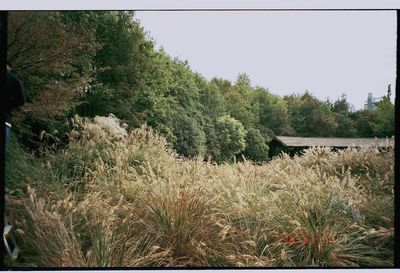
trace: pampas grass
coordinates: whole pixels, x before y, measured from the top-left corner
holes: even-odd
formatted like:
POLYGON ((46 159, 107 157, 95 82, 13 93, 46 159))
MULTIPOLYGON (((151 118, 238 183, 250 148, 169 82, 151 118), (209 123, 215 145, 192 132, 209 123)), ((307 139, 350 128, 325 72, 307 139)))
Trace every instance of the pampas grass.
POLYGON ((8 172, 9 184, 22 177, 21 171, 31 171, 36 180, 30 187, 28 182, 18 181, 19 194, 10 194, 6 202, 7 212, 23 233, 17 235, 22 249, 21 258, 10 266, 186 266, 258 266, 267 267, 282 266, 293 267, 306 266, 325 267, 392 266, 394 238, 393 175, 394 160, 392 147, 380 154, 375 148, 349 149, 336 152, 327 149, 315 148, 293 158, 283 155, 264 165, 258 165, 246 160, 240 163, 216 165, 201 158, 184 159, 168 148, 167 141, 145 126, 129 131, 113 116, 88 119, 75 116, 72 122, 73 130, 69 133, 70 143, 64 150, 34 160, 42 168, 30 168, 21 162, 9 162, 6 168, 22 170, 16 173, 8 172))

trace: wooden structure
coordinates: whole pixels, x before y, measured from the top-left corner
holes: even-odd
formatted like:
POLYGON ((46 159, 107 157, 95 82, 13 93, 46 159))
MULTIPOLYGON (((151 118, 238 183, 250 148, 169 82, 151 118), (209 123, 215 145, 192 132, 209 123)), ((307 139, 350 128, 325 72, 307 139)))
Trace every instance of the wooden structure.
POLYGON ((341 138, 299 137, 280 136, 276 136, 269 142, 269 153, 270 157, 276 156, 283 152, 284 152, 290 155, 298 154, 305 149, 312 147, 329 147, 335 150, 342 149, 350 147, 354 148, 369 147, 376 147, 380 149, 383 149, 394 145, 394 138, 389 139, 377 138, 341 138))

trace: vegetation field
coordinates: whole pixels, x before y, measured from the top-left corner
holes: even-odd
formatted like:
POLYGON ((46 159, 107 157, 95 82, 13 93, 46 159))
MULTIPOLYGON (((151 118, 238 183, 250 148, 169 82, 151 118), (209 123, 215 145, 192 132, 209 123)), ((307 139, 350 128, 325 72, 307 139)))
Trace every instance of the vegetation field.
POLYGON ((131 267, 188 266, 240 267, 247 266, 274 267, 296 267, 309 266, 324 267, 393 266, 394 236, 394 156, 392 146, 381 153, 375 148, 351 149, 334 152, 327 149, 315 148, 293 158, 283 155, 266 163, 254 163, 245 160, 237 163, 215 164, 200 157, 190 159, 179 156, 170 148, 165 139, 146 126, 130 129, 113 116, 88 118, 75 116, 70 123, 69 142, 64 147, 34 155, 24 149, 16 135, 12 136, 6 159, 6 213, 16 227, 16 237, 22 250, 17 262, 5 261, 8 266, 127 266, 131 267))
MULTIPOLYGON (((393 266, 394 238, 394 151, 389 145, 380 153, 375 147, 334 151, 315 147, 293 158, 283 155, 270 161, 269 143, 276 136, 361 138, 391 138, 395 132, 391 85, 371 109, 353 109, 344 94, 333 101, 319 99, 310 91, 282 96, 277 91, 253 84, 246 73, 239 73, 235 81, 216 77, 209 79, 192 69, 187 61, 169 55, 143 27, 132 11, 16 11, 8 13, 7 63, 24 84, 26 102, 20 109, 7 109, 12 119, 12 135, 6 152, 6 216, 16 228, 15 233, 21 252, 17 261, 5 260, 8 266, 46 266, 159 267, 163 266, 264 267, 324 267, 393 266)), ((203 42, 208 45, 212 44, 207 37, 203 42)))

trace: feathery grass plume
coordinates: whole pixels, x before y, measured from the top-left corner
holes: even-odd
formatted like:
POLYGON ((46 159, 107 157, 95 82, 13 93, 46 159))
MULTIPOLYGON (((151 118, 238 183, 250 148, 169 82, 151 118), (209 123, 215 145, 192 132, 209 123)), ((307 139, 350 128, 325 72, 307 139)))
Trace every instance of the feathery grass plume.
POLYGON ((32 261, 36 266, 48 266, 48 265, 61 267, 66 266, 84 266, 86 265, 84 257, 81 252, 79 243, 77 240, 76 236, 68 222, 68 215, 58 213, 57 210, 51 210, 43 199, 38 199, 33 189, 28 188, 28 190, 30 201, 26 208, 28 216, 23 229, 26 230, 26 239, 24 240, 30 248, 34 249, 37 258, 32 261))
POLYGON ((8 183, 14 185, 7 194, 6 209, 18 230, 17 239, 22 248, 21 258, 10 265, 57 266, 260 266, 268 267, 281 266, 393 266, 394 230, 394 161, 393 148, 380 153, 374 148, 351 149, 335 151, 325 148, 311 148, 302 155, 291 158, 284 154, 265 164, 257 165, 247 160, 234 164, 215 165, 200 158, 185 159, 169 148, 165 139, 146 126, 131 130, 121 125, 119 120, 113 116, 90 119, 74 116, 69 145, 62 150, 37 157, 32 156, 19 149, 9 155, 16 161, 7 161, 16 171, 7 173, 8 183), (18 159, 30 158, 31 166, 18 159), (31 179, 24 179, 24 171, 29 171, 31 179), (26 191, 27 185, 32 183, 31 190, 26 191))
POLYGON ((151 238, 155 247, 168 252, 169 262, 164 265, 171 266, 201 266, 218 265, 217 260, 224 260, 223 253, 228 251, 226 243, 218 236, 221 229, 215 222, 215 218, 213 214, 214 200, 209 200, 203 195, 199 189, 193 188, 183 187, 172 189, 167 193, 159 194, 150 192, 144 200, 143 206, 146 208, 144 214, 141 218, 142 228, 147 238, 151 238))

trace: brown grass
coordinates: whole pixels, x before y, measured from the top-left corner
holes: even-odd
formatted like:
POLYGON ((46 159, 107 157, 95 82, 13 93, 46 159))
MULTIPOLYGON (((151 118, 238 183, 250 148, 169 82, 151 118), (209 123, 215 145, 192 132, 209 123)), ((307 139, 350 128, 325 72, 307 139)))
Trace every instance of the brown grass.
POLYGON ((6 202, 8 212, 24 233, 17 236, 24 251, 15 265, 54 266, 261 266, 265 267, 284 266, 392 266, 394 238, 393 177, 393 149, 383 154, 372 148, 359 150, 353 149, 337 152, 326 149, 313 149, 292 159, 284 155, 264 165, 255 165, 248 161, 235 164, 215 165, 200 159, 184 160, 167 148, 166 140, 145 126, 127 133, 115 117, 98 117, 93 120, 74 117, 69 147, 55 154, 50 154, 38 160, 48 171, 42 173, 42 181, 37 181, 35 188, 20 194, 11 194, 6 202))

